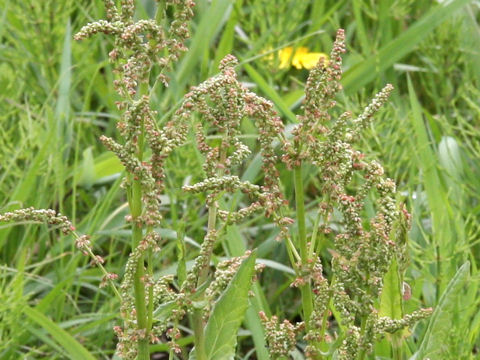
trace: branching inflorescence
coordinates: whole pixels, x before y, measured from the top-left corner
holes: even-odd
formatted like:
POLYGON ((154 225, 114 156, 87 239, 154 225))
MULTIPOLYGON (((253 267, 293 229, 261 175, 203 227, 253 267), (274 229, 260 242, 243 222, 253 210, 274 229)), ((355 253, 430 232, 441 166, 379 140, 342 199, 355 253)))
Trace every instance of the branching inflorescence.
MULTIPOLYGON (((394 181, 384 177, 384 170, 378 162, 366 160, 364 155, 352 146, 372 120, 373 116, 387 100, 394 87, 387 85, 356 119, 348 111, 333 121, 329 110, 335 106, 335 97, 340 88, 342 56, 345 49, 345 39, 343 30, 339 30, 330 57, 330 62, 326 65, 322 58, 311 72, 306 84, 304 114, 298 117, 299 124, 292 130, 293 140, 284 140, 284 153, 283 160, 289 168, 301 174, 302 163, 307 162, 316 166, 320 177, 322 202, 319 207, 319 228, 313 230, 311 241, 307 244, 300 230, 298 243, 302 254, 299 264, 295 264, 299 276, 293 285, 301 288, 306 326, 306 355, 314 360, 328 354, 324 351, 332 348, 333 334, 328 333, 328 315, 332 306, 341 314, 335 319, 345 330, 341 344, 337 350, 338 359, 363 359, 372 349, 374 341, 388 333, 392 333, 412 324, 430 314, 432 309, 420 310, 400 319, 392 319, 380 315, 376 308, 383 286, 383 279, 394 261, 404 272, 406 264, 406 232, 409 226, 409 215, 403 206, 397 205, 394 181), (329 224, 335 210, 342 214, 342 228, 334 235, 331 266, 332 276, 329 282, 324 276, 317 249, 322 250, 324 246, 324 238, 336 232, 329 224), (373 192, 377 193, 375 203, 376 215, 367 222, 364 215, 365 199, 373 192)), ((297 220, 301 228, 299 196, 304 195, 297 192, 297 220)))
MULTIPOLYGON (((262 210, 277 223, 285 234, 290 220, 280 215, 284 201, 278 186, 277 160, 272 144, 273 139, 283 131, 283 125, 271 103, 249 92, 237 81, 234 69, 236 58, 228 55, 220 64, 220 74, 191 90, 171 119, 162 129, 158 129, 155 119, 157 114, 149 106, 149 86, 151 69, 155 63, 161 66, 159 80, 167 86, 167 79, 163 71, 186 49, 183 44, 188 34, 186 22, 192 17, 192 0, 159 2, 156 19, 134 21, 134 1, 123 1, 118 9, 112 1, 106 1, 107 20, 85 25, 75 37, 77 41, 100 32, 114 36, 115 44, 109 58, 117 65, 115 72, 119 75, 114 87, 123 99, 116 105, 124 113, 117 127, 124 138, 123 144, 102 135, 101 140, 107 148, 116 154, 129 174, 125 183, 132 213, 128 218, 132 223, 133 237, 132 250, 121 287, 123 327, 115 327, 119 338, 118 353, 126 358, 142 357, 148 342, 157 340, 170 324, 178 323, 187 312, 193 313, 197 358, 202 359, 204 355, 202 332, 209 309, 191 308, 192 298, 214 301, 243 258, 234 259, 229 272, 217 271, 215 279, 207 289, 199 293, 208 278, 211 257, 217 240, 226 225, 239 222, 254 212, 262 210), (172 151, 184 142, 197 113, 202 119, 195 127, 198 149, 205 156, 204 171, 206 178, 196 184, 183 186, 186 193, 207 193, 208 227, 199 255, 178 291, 174 291, 169 278, 154 280, 151 270, 151 255, 158 250, 159 236, 154 230, 161 220, 158 200, 163 187, 165 160, 172 151), (255 120, 259 128, 265 178, 264 185, 260 186, 243 181, 234 174, 235 170, 250 154, 250 150, 238 139, 240 122, 246 115, 255 120), (246 194, 252 202, 249 206, 233 211, 219 209, 218 201, 221 194, 238 192, 246 194), (175 309, 160 322, 155 322, 152 310, 164 301, 175 302, 175 309), (206 139, 205 126, 213 127, 221 140, 219 146, 211 146, 206 139), (145 145, 151 149, 151 159, 145 159, 145 145), (165 10, 170 7, 174 20, 167 19, 165 10), (223 226, 218 227, 217 218, 223 221, 223 226), (144 269, 145 258, 149 265, 144 269)), ((180 351, 175 342, 180 333, 175 325, 168 331, 174 351, 180 351)))
POLYGON ((107 19, 85 25, 75 36, 78 41, 101 32, 114 37, 114 47, 109 56, 115 67, 115 88, 121 98, 117 105, 122 114, 117 126, 123 142, 102 135, 101 142, 120 159, 127 173, 124 183, 131 214, 126 217, 132 228, 132 249, 126 265, 122 283, 118 290, 114 282, 118 275, 106 271, 101 257, 94 255, 89 236, 77 234, 68 219, 52 210, 23 209, 0 215, 0 221, 35 221, 58 226, 62 232, 76 236, 76 246, 100 268, 103 274, 102 286, 109 283, 120 302, 121 325, 114 328, 118 338, 117 355, 126 359, 149 359, 149 344, 159 342, 166 334, 172 352, 182 352, 177 342, 181 334, 179 324, 187 313, 191 315, 197 360, 207 360, 204 335, 205 324, 212 312, 212 307, 231 282, 241 265, 251 254, 225 260, 217 265, 214 274, 210 274, 210 265, 217 241, 228 225, 239 223, 254 213, 261 211, 277 225, 287 245, 297 277, 292 285, 300 288, 302 295, 303 321, 294 324, 260 313, 272 358, 286 357, 302 334, 307 358, 315 359, 335 354, 338 359, 363 359, 372 349, 373 343, 387 333, 394 333, 427 316, 431 310, 425 309, 394 319, 378 310, 386 273, 396 270, 401 284, 407 261, 406 250, 409 215, 403 206, 397 204, 394 181, 385 177, 381 164, 367 159, 352 146, 394 89, 388 84, 356 119, 348 111, 333 122, 330 110, 335 106, 335 96, 340 90, 342 55, 345 51, 344 31, 339 29, 328 63, 323 56, 307 80, 303 112, 289 140, 284 133, 284 126, 272 103, 246 89, 237 79, 235 57, 228 55, 221 61, 219 74, 191 89, 168 122, 160 129, 157 123, 157 113, 150 106, 150 91, 158 83, 169 84, 165 72, 186 48, 184 43, 188 36, 188 23, 193 15, 193 0, 158 0, 155 19, 134 21, 135 0, 122 0, 119 6, 112 0, 105 0, 107 19), (207 230, 192 269, 176 283, 172 276, 154 277, 154 257, 160 250, 161 237, 155 230, 162 221, 159 199, 164 190, 165 162, 174 149, 184 144, 191 128, 195 131, 197 148, 204 158, 202 181, 182 187, 185 193, 205 193, 208 216, 207 230), (250 118, 257 126, 264 177, 262 186, 242 180, 238 170, 250 155, 250 149, 241 141, 240 126, 244 118, 250 118), (318 167, 321 199, 316 225, 308 242, 305 219, 302 166, 305 162, 318 167), (294 174, 295 186, 297 234, 291 234, 288 227, 294 220, 284 216, 288 204, 281 191, 277 166, 280 160, 273 145, 277 139, 282 145, 282 160, 294 174), (321 261, 327 237, 333 240, 331 275, 327 279, 321 261), (239 208, 222 208, 226 195, 245 195, 249 204, 239 208), (374 198, 375 217, 365 218, 365 203, 368 197, 374 198), (341 230, 330 227, 334 211, 341 214, 341 230), (329 324, 335 322, 342 330, 339 335, 329 331, 329 324), (160 67, 157 78, 151 79, 153 66, 160 67), (337 310, 332 321, 331 309, 337 310))

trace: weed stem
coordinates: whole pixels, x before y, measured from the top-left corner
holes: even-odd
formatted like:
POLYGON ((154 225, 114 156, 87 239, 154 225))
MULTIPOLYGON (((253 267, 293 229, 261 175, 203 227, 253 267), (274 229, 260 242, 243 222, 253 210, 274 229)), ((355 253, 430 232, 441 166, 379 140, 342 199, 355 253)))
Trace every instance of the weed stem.
MULTIPOLYGON (((294 169, 295 201, 296 199, 296 215, 298 227, 298 243, 300 251, 301 265, 304 266, 308 264, 308 255, 306 233, 305 216, 304 193, 302 174, 302 163, 294 169)), ((307 282, 305 285, 301 286, 301 290, 303 313, 305 324, 307 331, 310 329, 309 322, 313 309, 313 302, 310 282, 307 282)))

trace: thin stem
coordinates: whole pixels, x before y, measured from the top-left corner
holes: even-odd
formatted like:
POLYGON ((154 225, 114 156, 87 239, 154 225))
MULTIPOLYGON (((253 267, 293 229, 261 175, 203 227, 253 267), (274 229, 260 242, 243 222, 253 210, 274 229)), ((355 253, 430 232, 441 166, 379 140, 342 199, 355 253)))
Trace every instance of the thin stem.
POLYGON ((328 342, 327 344, 325 335, 327 327, 328 321, 328 317, 330 312, 330 308, 333 307, 333 297, 334 287, 336 280, 335 274, 332 278, 330 288, 329 299, 327 303, 327 307, 324 312, 322 319, 322 323, 320 337, 321 335, 321 341, 319 345, 320 350, 323 351, 328 349, 328 342))
POLYGON ((203 320, 203 313, 202 309, 195 309, 192 316, 193 322, 194 341, 195 345, 195 354, 197 360, 207 360, 205 345, 204 329, 203 320))
MULTIPOLYGON (((363 339, 365 334, 366 326, 366 317, 363 317, 361 321, 360 339, 360 343, 363 339)), ((366 353, 364 347, 362 347, 359 352, 357 358, 357 360, 364 360, 366 355, 366 353)))
POLYGON ((401 333, 394 333, 396 334, 392 334, 392 346, 393 356, 393 360, 401 360, 403 359, 402 348, 402 337, 401 333))
MULTIPOLYGON (((107 280, 113 291, 119 300, 121 300, 121 296, 114 282, 108 276, 109 274, 103 265, 99 262, 98 261, 96 256, 92 251, 91 249, 87 248, 85 250, 90 257, 95 263, 98 268, 100 269, 104 276, 107 280)), ((81 237, 75 232, 73 232, 73 236, 74 235, 77 240, 81 237)))
MULTIPOLYGON (((145 275, 144 255, 142 254, 139 258, 134 276, 134 288, 135 306, 137 322, 137 328, 145 336, 139 336, 137 359, 140 360, 146 360, 150 359, 148 335, 149 333, 149 321, 147 313, 146 295, 144 279, 145 275)), ((143 209, 142 202, 142 193, 141 180, 130 173, 130 181, 131 187, 128 200, 132 218, 132 251, 139 245, 143 238, 143 229, 140 221, 138 221, 142 214, 143 209)), ((138 138, 137 151, 137 159, 142 162, 143 159, 145 130, 142 122, 140 134, 138 138)), ((143 83, 139 85, 138 97, 148 93, 148 83, 143 83)))
POLYGON ((316 218, 312 232, 308 254, 308 257, 311 258, 313 257, 313 252, 314 254, 315 247, 318 231, 318 229, 321 217, 322 216, 320 211, 319 211, 316 218))
MULTIPOLYGON (((297 166, 294 170, 295 197, 296 203, 296 215, 298 227, 298 244, 300 251, 301 265, 308 265, 308 255, 306 233, 305 216, 304 193, 302 174, 302 165, 297 166)), ((313 308, 313 301, 310 281, 301 287, 301 295, 302 299, 303 315, 307 331, 311 328, 309 323, 313 308)))
POLYGON ((302 263, 306 262, 308 257, 307 248, 306 232, 305 217, 304 192, 302 174, 302 165, 300 164, 294 171, 295 196, 296 204, 296 213, 298 228, 298 243, 300 250, 300 254, 302 263))
MULTIPOLYGON (((153 284, 149 284, 151 285, 148 288, 148 306, 147 311, 148 309, 147 317, 148 321, 147 326, 147 337, 148 337, 152 328, 153 322, 153 284)), ((153 281, 153 254, 152 249, 149 249, 148 252, 147 259, 148 257, 147 271, 150 281, 153 281)))
MULTIPOLYGON (((148 360, 149 358, 148 340, 146 336, 148 323, 147 314, 145 286, 143 279, 145 274, 144 265, 144 255, 141 255, 138 261, 134 277, 134 289, 135 305, 137 321, 137 326, 138 330, 145 333, 145 336, 139 337, 138 344, 138 351, 137 360, 148 360)), ((137 219, 141 216, 142 210, 142 204, 141 202, 142 192, 140 180, 133 180, 131 192, 130 206, 132 217, 132 249, 134 249, 141 243, 143 236, 142 227, 139 226, 137 219)))
MULTIPOLYGON (((210 232, 215 230, 216 228, 216 224, 217 208, 213 201, 212 204, 208 206, 208 219, 207 232, 210 232)), ((205 282, 208 276, 209 267, 207 266, 200 270, 200 272, 197 283, 197 286, 199 286, 205 282)), ((205 262, 208 264, 210 263, 211 253, 209 253, 208 255, 207 253, 208 261, 205 262)))
MULTIPOLYGON (((203 309, 195 309, 192 317, 193 323, 193 327, 195 342, 196 360, 207 360, 205 345, 204 329, 203 314, 203 309)), ((216 227, 216 221, 217 209, 213 200, 210 206, 209 204, 208 213, 208 232, 214 231, 216 227)), ((208 276, 208 265, 201 269, 198 278, 197 283, 197 287, 204 283, 208 276)), ((205 263, 209 264, 211 256, 211 253, 207 254, 208 259, 205 263)))
MULTIPOLYGON (((360 344, 365 343, 364 339, 366 328, 367 320, 367 316, 363 316, 361 320, 360 340, 360 344)), ((357 360, 364 360, 364 359, 366 355, 365 346, 362 346, 362 347, 358 355, 357 360)), ((370 274, 371 273, 367 272, 366 277, 366 282, 368 285, 369 277, 370 279, 370 274)), ((369 296, 369 293, 368 288, 365 296, 369 296)))

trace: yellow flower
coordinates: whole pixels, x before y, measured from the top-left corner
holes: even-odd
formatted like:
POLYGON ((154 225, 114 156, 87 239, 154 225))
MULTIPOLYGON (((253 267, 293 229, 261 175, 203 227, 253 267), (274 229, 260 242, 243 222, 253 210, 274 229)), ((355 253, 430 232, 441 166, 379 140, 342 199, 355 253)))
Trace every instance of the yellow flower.
POLYGON ((328 57, 326 54, 318 52, 309 52, 308 48, 304 47, 300 47, 296 48, 293 54, 294 48, 290 47, 286 47, 277 52, 280 60, 279 69, 285 69, 291 66, 291 65, 298 69, 304 68, 307 69, 312 69, 319 61, 322 57, 324 60, 324 65, 328 65, 328 57))

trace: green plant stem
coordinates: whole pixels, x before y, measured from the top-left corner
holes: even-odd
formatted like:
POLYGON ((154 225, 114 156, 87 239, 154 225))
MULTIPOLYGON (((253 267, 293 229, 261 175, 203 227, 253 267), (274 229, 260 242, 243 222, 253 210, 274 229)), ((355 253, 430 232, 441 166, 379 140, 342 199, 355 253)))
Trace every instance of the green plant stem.
MULTIPOLYGON (((295 200, 296 200, 296 215, 298 227, 298 244, 300 252, 301 263, 302 267, 308 264, 308 255, 306 233, 305 216, 304 193, 302 174, 302 165, 297 166, 294 170, 295 200)), ((308 282, 300 288, 301 290, 303 313, 306 328, 307 332, 310 328, 309 322, 313 309, 313 301, 310 281, 308 282)))
MULTIPOLYGON (((207 360, 205 345, 204 329, 203 316, 203 309, 195 309, 192 317, 193 323, 193 327, 195 343, 195 352, 197 360, 207 360)), ((209 207, 208 212, 208 232, 215 230, 216 226, 216 220, 217 210, 216 206, 213 202, 209 207)), ((197 283, 197 287, 204 283, 208 276, 208 266, 211 257, 211 253, 206 255, 208 259, 206 262, 207 266, 201 269, 200 272, 197 283)))
MULTIPOLYGON (((137 360, 146 360, 150 359, 148 335, 149 333, 149 324, 144 278, 145 274, 144 263, 144 255, 142 254, 139 258, 134 276, 134 288, 135 306, 137 322, 137 327, 139 331, 144 333, 144 336, 139 336, 137 351, 137 360)), ((132 219, 132 251, 134 251, 143 239, 143 229, 138 219, 142 214, 143 209, 142 202, 142 193, 141 180, 130 174, 130 180, 131 188, 130 192, 129 203, 132 219)), ((144 127, 142 122, 141 127, 141 132, 138 139, 137 152, 137 160, 143 161, 144 141, 144 127)), ((148 94, 148 84, 142 83, 139 87, 138 96, 140 97, 144 94, 148 94)))
MULTIPOLYGON (((361 321, 360 339, 360 343, 363 339, 365 334, 366 326, 366 317, 363 317, 361 321)), ((357 360, 364 360, 365 358, 366 353, 364 348, 361 348, 357 356, 357 360)))
POLYGON ((403 356, 402 355, 402 337, 401 333, 394 333, 396 334, 392 334, 392 344, 393 360, 402 360, 403 356))
MULTIPOLYGON (((364 342, 365 331, 366 331, 367 318, 365 315, 361 320, 360 340, 360 343, 364 342)), ((357 360, 364 360, 366 355, 365 349, 363 346, 357 357, 357 360)), ((370 276, 369 272, 367 272, 366 277, 366 283, 368 283, 370 276)), ((367 289, 366 296, 370 295, 369 294, 369 291, 367 289)))
MULTIPOLYGON (((149 337, 151 329, 152 329, 153 321, 153 289, 153 285, 148 287, 148 300, 147 329, 147 338, 149 337)), ((147 262, 148 260, 147 269, 147 273, 151 282, 153 279, 153 253, 152 249, 148 249, 147 262)))
POLYGON ((320 337, 321 335, 321 341, 318 345, 321 351, 327 350, 325 349, 328 348, 328 343, 326 342, 325 335, 327 329, 328 317, 330 313, 330 309, 333 305, 333 290, 336 280, 335 274, 332 278, 330 288, 331 290, 329 295, 329 299, 327 303, 327 307, 324 312, 322 318, 322 323, 320 337))
POLYGON ((192 316, 193 322, 194 341, 195 345, 195 354, 197 360, 207 360, 205 346, 204 328, 203 321, 203 309, 195 309, 192 316))
MULTIPOLYGON (((145 290, 145 285, 143 281, 143 278, 145 274, 144 267, 144 256, 142 255, 138 261, 134 277, 134 292, 137 323, 138 330, 144 331, 146 335, 148 331, 147 329, 148 323, 145 290)), ((141 200, 142 192, 140 180, 133 180, 131 195, 130 207, 132 218, 132 249, 135 249, 141 241, 143 237, 142 228, 138 226, 137 218, 142 214, 142 205, 141 200)), ((138 349, 137 360, 148 360, 149 358, 148 340, 146 336, 145 337, 140 337, 138 341, 138 349)))

